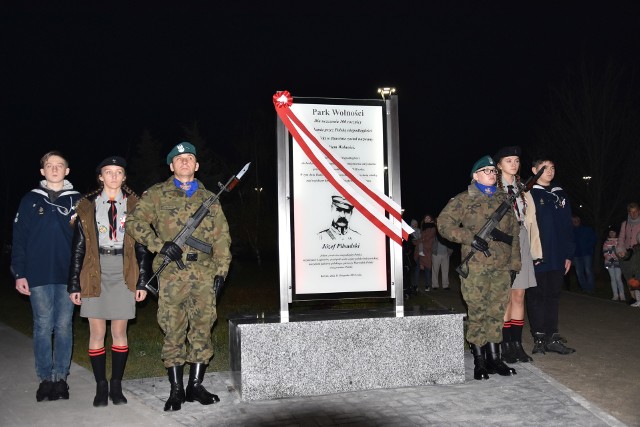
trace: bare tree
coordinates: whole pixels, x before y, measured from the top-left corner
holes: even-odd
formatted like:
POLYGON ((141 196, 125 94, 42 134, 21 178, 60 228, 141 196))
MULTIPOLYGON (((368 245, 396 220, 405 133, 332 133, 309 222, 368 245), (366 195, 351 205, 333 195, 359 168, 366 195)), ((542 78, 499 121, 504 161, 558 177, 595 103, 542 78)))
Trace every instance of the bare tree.
POLYGON ((266 112, 254 111, 238 131, 239 138, 235 145, 237 158, 242 159, 242 163, 251 161, 251 168, 243 186, 239 192, 241 202, 236 213, 240 219, 238 229, 243 244, 249 247, 260 265, 266 248, 275 252, 277 239, 277 214, 275 206, 277 187, 275 168, 275 118, 266 112), (270 243, 273 247, 267 248, 270 243))
POLYGON ((165 159, 161 153, 164 151, 162 146, 157 140, 153 138, 149 130, 145 129, 142 134, 139 142, 135 149, 135 153, 130 160, 129 175, 129 183, 135 191, 141 193, 152 185, 164 180, 168 176, 169 172, 165 159))
POLYGON ((610 60, 601 68, 582 62, 577 72, 570 73, 560 88, 552 93, 546 123, 539 136, 539 145, 550 153, 558 165, 558 175, 560 181, 569 194, 573 209, 581 216, 584 222, 592 225, 601 240, 608 226, 618 226, 626 212, 626 204, 640 194, 637 166, 638 144, 640 140, 640 117, 632 102, 637 96, 631 75, 610 60))
POLYGON ((183 126, 183 131, 185 135, 185 140, 193 144, 196 148, 199 167, 197 175, 199 180, 203 182, 207 188, 215 192, 218 187, 218 182, 226 182, 227 177, 234 173, 233 168, 223 158, 219 153, 215 151, 207 141, 200 133, 197 120, 190 124, 183 126))

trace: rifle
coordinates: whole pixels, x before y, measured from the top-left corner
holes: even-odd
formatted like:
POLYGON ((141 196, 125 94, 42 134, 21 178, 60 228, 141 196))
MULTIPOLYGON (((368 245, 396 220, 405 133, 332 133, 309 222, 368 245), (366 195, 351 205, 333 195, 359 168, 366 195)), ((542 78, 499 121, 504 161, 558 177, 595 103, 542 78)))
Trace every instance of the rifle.
MULTIPOLYGON (((487 241, 492 237, 492 234, 498 225, 500 221, 509 210, 513 208, 513 204, 520 195, 521 193, 529 191, 542 174, 547 166, 543 166, 536 174, 528 179, 510 195, 501 204, 491 215, 487 221, 476 235, 477 236, 487 241)), ((468 278, 469 270, 468 263, 469 261, 477 251, 472 247, 470 251, 455 270, 458 274, 464 278, 468 278)), ((492 256, 488 249, 482 253, 487 257, 492 256)), ((513 236, 513 238, 518 238, 518 236, 513 236)))
MULTIPOLYGON (((218 183, 220 190, 217 194, 214 194, 207 198, 193 215, 188 219, 186 224, 174 238, 172 241, 181 247, 188 245, 209 254, 211 253, 211 247, 205 243, 195 239, 192 235, 206 216, 210 208, 219 198, 224 191, 229 192, 235 187, 242 177, 247 171, 250 165, 249 161, 241 170, 237 175, 233 175, 225 184, 218 183)), ((171 260, 168 256, 165 256, 160 266, 150 279, 146 282, 144 286, 150 293, 156 297, 158 296, 158 288, 155 288, 152 283, 155 278, 160 275, 165 268, 170 264, 171 260)), ((186 268, 182 260, 175 260, 179 269, 186 268)))

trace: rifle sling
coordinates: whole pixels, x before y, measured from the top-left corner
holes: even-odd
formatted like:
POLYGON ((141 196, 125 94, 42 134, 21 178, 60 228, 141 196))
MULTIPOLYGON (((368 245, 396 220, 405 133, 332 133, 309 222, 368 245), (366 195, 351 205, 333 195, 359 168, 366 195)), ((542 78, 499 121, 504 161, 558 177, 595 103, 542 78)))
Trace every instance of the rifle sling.
POLYGON ((513 236, 510 235, 496 228, 494 228, 490 233, 493 240, 498 241, 505 243, 509 245, 512 245, 513 240, 513 236))
POLYGON ((211 245, 196 238, 192 236, 191 236, 186 239, 185 243, 192 248, 210 255, 212 252, 212 247, 211 245))

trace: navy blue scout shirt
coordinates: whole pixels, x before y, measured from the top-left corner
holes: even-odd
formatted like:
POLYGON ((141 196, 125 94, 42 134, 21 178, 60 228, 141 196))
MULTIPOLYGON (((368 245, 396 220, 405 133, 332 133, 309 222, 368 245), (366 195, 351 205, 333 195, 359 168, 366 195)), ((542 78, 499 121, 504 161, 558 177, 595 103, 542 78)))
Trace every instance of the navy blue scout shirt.
POLYGON ((30 288, 50 284, 67 284, 71 254, 71 245, 73 234, 73 229, 70 222, 75 212, 74 206, 80 195, 69 182, 65 180, 63 190, 54 194, 58 196, 52 201, 48 190, 43 185, 27 193, 21 200, 18 211, 14 220, 11 269, 14 279, 26 278, 30 288))
POLYGON ((534 266, 536 272, 565 271, 565 260, 573 258, 575 249, 573 231, 571 207, 565 191, 552 183, 552 185, 545 187, 538 184, 534 185, 530 192, 536 206, 536 217, 539 229, 542 246, 542 251, 544 258, 544 262, 534 266))

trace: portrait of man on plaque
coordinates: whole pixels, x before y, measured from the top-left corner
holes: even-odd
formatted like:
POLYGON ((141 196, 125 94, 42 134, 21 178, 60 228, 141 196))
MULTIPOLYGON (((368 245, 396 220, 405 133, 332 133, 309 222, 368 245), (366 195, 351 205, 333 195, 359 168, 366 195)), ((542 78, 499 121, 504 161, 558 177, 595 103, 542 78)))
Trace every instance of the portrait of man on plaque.
POLYGON ((331 208, 331 223, 330 227, 319 232, 318 236, 321 241, 347 241, 356 239, 361 235, 358 232, 350 227, 350 223, 354 208, 354 206, 343 197, 339 195, 332 196, 331 208))

